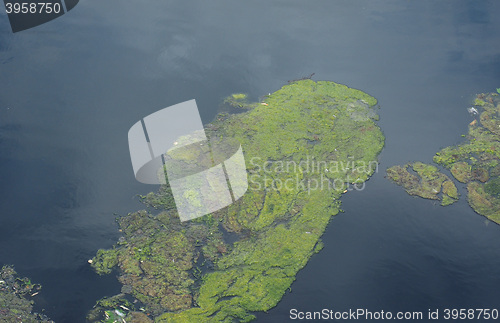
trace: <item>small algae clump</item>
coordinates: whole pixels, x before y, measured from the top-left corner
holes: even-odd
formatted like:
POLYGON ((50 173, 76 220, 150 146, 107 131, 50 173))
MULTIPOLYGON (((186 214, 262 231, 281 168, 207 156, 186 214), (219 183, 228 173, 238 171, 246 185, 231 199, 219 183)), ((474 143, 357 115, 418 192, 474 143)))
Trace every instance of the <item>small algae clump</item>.
POLYGON ((384 136, 376 124, 375 99, 365 93, 337 83, 302 80, 291 83, 264 98, 264 102, 250 103, 245 96, 232 95, 224 103, 241 104, 248 109, 230 114, 221 114, 205 128, 213 147, 224 140, 240 143, 245 156, 249 188, 242 198, 222 210, 185 222, 179 220, 168 184, 161 187, 159 191, 141 197, 148 209, 117 218, 123 236, 113 249, 98 251, 91 264, 99 274, 108 274, 114 270, 123 285, 122 294, 116 296, 117 302, 98 302, 93 320, 105 320, 105 314, 117 310, 126 315, 141 313, 157 322, 246 322, 255 318, 252 312, 268 310, 276 306, 293 282, 297 273, 322 246, 320 238, 331 218, 340 211, 340 199, 343 193, 363 188, 367 179, 378 169, 378 156, 384 144, 384 136), (132 304, 125 303, 128 298, 132 304))
POLYGON ((419 162, 415 162, 415 163, 402 166, 394 166, 387 169, 387 176, 391 179, 398 185, 402 186, 406 190, 408 194, 417 196, 428 199, 441 200, 441 204, 444 206, 452 204, 459 198, 458 191, 455 185, 448 176, 438 171, 437 167, 419 162), (442 197, 437 195, 442 192, 442 197), (408 169, 411 167, 410 172, 408 169))
POLYGON ((17 274, 12 266, 3 266, 0 272, 0 322, 12 323, 19 322, 34 323, 38 322, 49 323, 55 323, 44 315, 32 312, 33 304, 33 300, 29 299, 39 294, 42 285, 32 283, 30 279, 17 277, 17 274))
MULTIPOLYGON (((465 142, 458 145, 444 148, 434 156, 433 161, 449 170, 451 174, 458 182, 466 184, 467 190, 467 199, 470 206, 478 213, 487 217, 496 223, 500 223, 500 96, 496 93, 485 93, 477 95, 474 101, 474 111, 477 111, 478 117, 469 124, 468 134, 465 142)), ((443 185, 443 192, 451 198, 458 198, 458 194, 454 195, 457 189, 446 181, 443 185)), ((452 201, 444 196, 442 200, 443 205, 452 201)))
POLYGON ((224 104, 228 105, 228 106, 237 110, 246 109, 250 109, 255 107, 259 104, 255 102, 250 102, 248 99, 248 95, 243 93, 235 93, 228 97, 224 100, 224 104))

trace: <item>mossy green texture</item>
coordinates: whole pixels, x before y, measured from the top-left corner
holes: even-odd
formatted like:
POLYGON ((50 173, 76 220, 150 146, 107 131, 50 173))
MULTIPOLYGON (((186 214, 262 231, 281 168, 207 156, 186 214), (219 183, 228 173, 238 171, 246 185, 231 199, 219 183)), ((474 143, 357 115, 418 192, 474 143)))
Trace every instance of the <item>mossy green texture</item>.
POLYGON ((144 313, 139 311, 132 311, 135 305, 127 299, 125 294, 119 294, 112 297, 104 298, 98 301, 92 310, 88 313, 86 318, 87 322, 121 323, 131 322, 134 323, 150 323, 154 322, 144 313))
POLYGON ((479 182, 472 182, 467 184, 468 197, 468 201, 472 208, 478 213, 487 217, 491 220, 497 223, 500 223, 500 199, 496 197, 489 194, 485 188, 485 185, 479 182))
POLYGON ((486 184, 485 185, 485 192, 492 196, 496 198, 500 198, 500 177, 495 177, 486 184))
POLYGON ((250 102, 248 99, 248 95, 243 93, 235 93, 229 96, 230 97, 225 98, 224 103, 231 107, 239 110, 246 109, 251 109, 257 106, 259 104, 255 102, 250 102))
POLYGON ((0 271, 0 322, 11 323, 21 322, 32 323, 55 323, 44 315, 32 312, 34 302, 31 298, 39 293, 42 285, 32 283, 29 278, 20 278, 12 266, 3 266, 0 271))
MULTIPOLYGON (((500 99, 497 93, 484 93, 477 95, 474 101, 475 108, 479 111, 479 118, 470 122, 466 141, 456 146, 447 147, 438 152, 433 158, 434 162, 449 169, 454 178, 459 182, 467 184, 467 192, 469 205, 478 213, 487 217, 496 223, 500 223, 500 183, 499 179, 500 173, 500 99)), ((446 205, 459 196, 455 186, 450 184, 446 180, 443 184, 443 192, 447 194, 449 198, 443 197, 442 204, 446 205)))
POLYGON ((401 186, 406 190, 408 194, 417 196, 428 199, 441 200, 441 205, 446 206, 454 203, 459 198, 457 189, 455 185, 448 176, 440 172, 437 167, 419 162, 415 162, 415 163, 402 166, 394 166, 387 169, 387 176, 397 184, 401 186), (442 192, 441 196, 438 195, 442 192))
MULTIPOLYGON (((107 273, 116 265, 125 290, 145 305, 145 312, 155 318, 155 322, 246 322, 254 319, 252 312, 269 310, 279 302, 294 280, 298 271, 305 266, 311 256, 322 248, 321 237, 330 219, 340 211, 340 196, 350 190, 349 185, 366 181, 378 168, 377 158, 384 144, 384 136, 376 124, 375 99, 360 91, 337 83, 302 80, 290 84, 267 96, 260 103, 245 103, 249 110, 235 114, 219 116, 205 128, 214 148, 222 140, 236 141, 241 144, 245 157, 249 183, 249 189, 241 199, 224 209, 192 221, 180 223, 170 205, 169 190, 162 188, 158 194, 149 194, 143 199, 150 205, 163 211, 157 216, 141 210, 118 219, 124 236, 114 249, 98 252, 92 265, 99 273, 107 273), (227 238, 230 234, 233 238, 231 244, 227 238)), ((242 95, 233 95, 224 102, 246 100, 242 95)))
POLYGON ((190 276, 189 270, 193 268, 194 248, 193 241, 196 238, 182 232, 183 228, 177 222, 171 213, 164 212, 154 217, 145 211, 140 211, 119 219, 119 224, 124 236, 122 240, 115 248, 108 250, 99 250, 93 260, 92 265, 99 274, 108 274, 115 265, 120 269, 119 279, 125 286, 129 286, 130 292, 133 296, 148 306, 149 312, 157 315, 165 310, 174 311, 191 307, 192 299, 190 287, 195 282, 190 276))
POLYGON ((500 211, 498 178, 500 172, 500 98, 496 93, 478 94, 474 102, 479 112, 479 122, 475 121, 470 123, 466 142, 455 146, 445 148, 436 154, 434 161, 449 168, 455 178, 462 183, 467 183, 468 201, 471 207, 478 213, 487 217, 495 222, 500 223, 500 211))
POLYGON ((443 194, 448 196, 449 197, 454 199, 458 199, 459 198, 459 194, 456 185, 451 180, 447 180, 442 184, 443 194))
POLYGON ((450 170, 455 179, 462 183, 467 183, 471 178, 471 167, 468 163, 464 162, 456 162, 452 164, 451 165, 450 170))

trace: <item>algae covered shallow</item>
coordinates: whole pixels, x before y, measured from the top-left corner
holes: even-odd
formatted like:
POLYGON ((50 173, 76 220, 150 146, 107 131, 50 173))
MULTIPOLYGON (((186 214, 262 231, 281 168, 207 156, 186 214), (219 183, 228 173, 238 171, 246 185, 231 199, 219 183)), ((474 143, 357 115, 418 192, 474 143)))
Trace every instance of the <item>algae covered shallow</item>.
POLYGON ((340 198, 343 193, 364 189, 366 180, 378 169, 377 157, 384 144, 384 136, 375 122, 378 118, 374 107, 378 101, 365 93, 334 82, 301 80, 289 84, 263 98, 261 102, 249 102, 247 96, 239 94, 230 96, 223 102, 240 111, 234 114, 221 114, 205 128, 213 147, 222 142, 238 142, 243 148, 248 176, 249 187, 244 196, 235 203, 222 210, 188 222, 180 222, 168 185, 142 198, 148 208, 119 218, 118 222, 123 236, 112 250, 99 250, 92 262, 93 267, 99 274, 108 274, 115 271, 123 285, 122 294, 99 301, 88 320, 109 320, 112 314, 116 320, 130 321, 131 317, 140 315, 144 321, 153 319, 157 322, 216 322, 249 321, 254 318, 252 312, 269 310, 279 302, 294 280, 298 271, 305 266, 311 256, 322 248, 321 237, 330 219, 340 211, 340 198))
POLYGON ((19 277, 12 266, 3 266, 0 271, 0 322, 9 323, 19 322, 32 323, 55 323, 45 316, 45 315, 33 312, 33 297, 39 294, 41 287, 41 285, 34 283, 27 277, 19 277))
POLYGON ((456 186, 448 176, 438 171, 437 167, 419 162, 413 163, 402 166, 396 165, 387 169, 387 176, 397 184, 403 187, 409 195, 413 195, 428 199, 441 200, 441 205, 446 206, 458 201, 459 195, 456 186))
MULTIPOLYGON (((500 223, 500 100, 500 96, 496 93, 485 93, 477 95, 474 101, 474 106, 468 109, 471 114, 476 117, 469 125, 468 134, 464 142, 456 146, 447 147, 435 154, 433 161, 449 170, 453 178, 460 183, 466 183, 468 204, 478 213, 485 216, 496 223, 500 223)), ((413 185, 414 179, 401 181, 400 170, 405 167, 393 166, 387 170, 388 177, 400 185, 404 186, 410 194, 432 199, 435 195, 427 189, 423 189, 424 184, 414 190, 413 185), (412 186, 409 192, 407 186, 412 186), (412 194, 415 190, 420 193, 412 194)), ((459 197, 448 194, 450 198, 443 197, 442 204, 447 205, 454 201, 449 199, 459 197)), ((448 184, 449 192, 453 193, 457 190, 448 184)), ((447 179, 443 184, 443 193, 449 179, 445 174, 447 179)), ((428 165, 428 167, 437 170, 436 166, 428 165)))

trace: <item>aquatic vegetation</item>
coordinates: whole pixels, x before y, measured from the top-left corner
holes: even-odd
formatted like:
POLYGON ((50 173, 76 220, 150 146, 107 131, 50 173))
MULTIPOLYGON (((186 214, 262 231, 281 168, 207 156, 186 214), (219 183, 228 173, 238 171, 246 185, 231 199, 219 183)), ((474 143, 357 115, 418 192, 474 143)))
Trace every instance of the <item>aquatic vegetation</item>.
POLYGON ((3 266, 0 271, 0 322, 20 322, 33 323, 37 322, 54 323, 44 315, 32 312, 34 302, 31 298, 37 295, 40 291, 41 285, 32 283, 30 279, 18 277, 16 272, 12 266, 3 266))
POLYGON ((485 101, 481 100, 483 99, 477 98, 474 101, 474 105, 479 106, 484 106, 486 104, 485 101))
POLYGON ((451 165, 450 170, 455 179, 456 179, 460 182, 465 183, 469 182, 472 176, 471 171, 471 167, 468 163, 464 162, 457 162, 452 164, 451 165))
MULTIPOLYGON (((337 83, 303 80, 292 83, 269 95, 261 103, 246 103, 247 111, 220 115, 205 128, 213 147, 222 142, 232 141, 240 143, 244 151, 250 187, 243 197, 225 209, 181 224, 176 214, 168 187, 163 186, 159 192, 146 195, 143 200, 150 209, 129 214, 118 219, 123 236, 113 249, 99 251, 91 264, 98 273, 105 274, 116 268, 119 280, 124 284, 122 292, 135 299, 156 322, 247 322, 254 318, 252 312, 269 310, 277 304, 292 284, 298 271, 305 266, 311 256, 322 249, 320 238, 331 218, 339 212, 341 195, 362 185, 378 168, 377 157, 384 144, 384 136, 374 121, 378 118, 373 107, 377 103, 374 98, 360 91, 337 83)), ((247 99, 240 95, 232 95, 224 103, 240 102, 247 99)), ((116 310, 116 303, 101 307, 101 312, 116 310)), ((137 306, 130 311, 138 312, 137 306)))
POLYGON ((492 196, 496 198, 500 198, 500 178, 498 177, 496 177, 488 182, 485 186, 485 192, 492 196))
POLYGON ((478 182, 472 182, 467 185, 468 197, 468 201, 472 208, 478 213, 487 217, 491 220, 497 223, 500 223, 500 199, 496 197, 489 194, 484 187, 485 185, 478 182))
MULTIPOLYGON (((433 161, 438 164, 448 169, 456 180, 467 185, 467 196, 469 205, 478 213, 487 217, 494 222, 500 223, 500 183, 499 179, 500 173, 500 99, 498 94, 494 93, 478 94, 474 101, 475 109, 480 116, 469 124, 467 140, 459 145, 444 148, 434 156, 433 161)), ((447 181, 443 183, 443 190, 449 198, 443 195, 442 205, 448 204, 458 196, 455 189, 447 181)))
POLYGON ((134 311, 135 306, 127 297, 127 295, 122 293, 108 298, 104 298, 98 301, 92 310, 87 315, 86 320, 89 322, 119 323, 133 322, 134 323, 151 323, 153 322, 146 314, 142 312, 143 308, 138 311, 134 311))
POLYGON ((459 194, 457 188, 453 182, 454 181, 448 180, 447 180, 442 184, 443 194, 453 199, 457 199, 459 198, 459 194))
POLYGON ((236 93, 231 95, 224 100, 224 104, 226 104, 231 107, 237 109, 250 109, 255 107, 259 104, 255 102, 250 102, 248 99, 248 95, 243 93, 236 93))
POLYGON ((405 189, 409 195, 413 195, 428 199, 440 200, 442 201, 441 205, 445 206, 453 203, 459 198, 458 191, 455 185, 448 176, 440 172, 437 167, 419 162, 415 162, 415 163, 402 166, 394 166, 387 169, 387 176, 397 184, 405 189), (442 192, 441 198, 437 195, 442 192), (408 170, 411 166, 412 173, 408 170))
POLYGON ((493 93, 477 95, 476 104, 480 101, 483 103, 476 107, 480 113, 479 118, 479 122, 471 123, 467 137, 467 141, 457 146, 445 148, 436 154, 434 161, 443 165, 449 168, 456 179, 461 182, 467 183, 468 201, 472 208, 478 213, 487 217, 495 222, 500 223, 500 204, 498 200, 498 180, 500 160, 500 100, 498 95, 493 93))

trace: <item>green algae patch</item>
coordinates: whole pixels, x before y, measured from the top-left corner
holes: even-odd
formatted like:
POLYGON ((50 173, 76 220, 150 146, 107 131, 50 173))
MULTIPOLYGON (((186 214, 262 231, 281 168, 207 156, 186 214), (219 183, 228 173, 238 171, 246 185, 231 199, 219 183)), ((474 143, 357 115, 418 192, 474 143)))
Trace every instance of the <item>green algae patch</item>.
POLYGON ((409 195, 418 196, 426 199, 441 200, 441 205, 445 206, 453 203, 459 198, 458 191, 455 185, 448 176, 440 172, 437 167, 419 162, 415 162, 415 163, 402 166, 396 165, 387 169, 387 176, 398 185, 403 187, 409 195))
POLYGON ((496 198, 500 198, 500 178, 498 177, 491 179, 486 185, 485 183, 485 192, 492 196, 496 198))
MULTIPOLYGON (((236 142, 241 144, 245 157, 249 187, 244 196, 230 206, 209 215, 181 223, 178 219, 168 185, 162 186, 159 191, 142 197, 149 210, 129 214, 118 219, 123 236, 113 249, 98 251, 91 264, 98 273, 105 274, 117 268, 118 279, 123 283, 123 297, 133 297, 138 303, 129 311, 143 313, 157 322, 246 322, 254 319, 252 312, 268 310, 276 306, 293 282, 297 273, 322 246, 320 238, 331 218, 339 212, 341 195, 350 191, 363 189, 366 181, 378 168, 377 158, 384 144, 384 136, 374 121, 379 119, 373 106, 378 102, 366 93, 334 82, 315 82, 311 80, 301 80, 285 86, 256 103, 248 102, 248 97, 237 94, 225 99, 224 104, 239 104, 246 109, 233 114, 221 114, 205 128, 213 147, 222 142, 236 142)), ((101 313, 116 309, 116 304, 102 307, 101 313)))
POLYGON ((500 223, 500 199, 488 193, 486 189, 484 184, 477 182, 472 182, 467 185, 468 197, 468 201, 472 208, 478 213, 487 217, 491 220, 497 223, 500 223))
POLYGON ((447 180, 442 184, 443 194, 448 196, 449 197, 454 199, 458 199, 459 198, 459 194, 456 185, 451 180, 447 180))
POLYGON ((248 95, 244 93, 235 93, 224 99, 224 104, 225 104, 231 108, 235 109, 235 111, 255 108, 259 103, 254 102, 250 102, 248 98, 248 95))
POLYGON ((476 119, 470 123, 466 142, 455 146, 445 148, 436 154, 434 161, 448 168, 456 179, 463 183, 467 183, 468 201, 470 206, 478 213, 487 217, 495 222, 500 223, 500 208, 498 192, 498 177, 500 169, 500 100, 498 94, 490 93, 477 95, 474 104, 479 113, 479 123, 476 119))
POLYGON ((204 236, 191 232, 197 228, 193 226, 189 232, 183 233, 183 228, 171 214, 164 212, 155 217, 144 211, 140 211, 119 219, 119 224, 124 235, 118 245, 114 249, 106 250, 99 250, 92 261, 93 268, 100 274, 108 274, 115 265, 120 269, 118 278, 125 287, 136 299, 147 305, 149 313, 158 314, 166 310, 172 311, 190 308, 192 303, 191 287, 194 282, 189 271, 193 268, 194 248, 194 242, 202 240, 204 236))
MULTIPOLYGON (((500 99, 497 93, 485 93, 477 95, 469 112, 474 112, 474 115, 479 115, 469 125, 466 141, 458 145, 444 148, 434 156, 433 161, 449 170, 454 179, 461 183, 467 184, 467 199, 470 206, 478 213, 485 216, 496 223, 500 223, 500 183, 499 179, 500 173, 500 99)), ((443 185, 443 192, 449 197, 443 196, 441 205, 447 205, 459 196, 455 185, 449 184, 447 180, 443 185)))
POLYGON ((0 271, 0 322, 7 322, 46 323, 55 323, 44 315, 32 312, 34 302, 32 298, 40 293, 41 285, 33 283, 29 278, 20 278, 12 266, 3 266, 0 271))
POLYGON ((455 179, 462 183, 466 183, 470 181, 471 177, 471 167, 468 163, 464 162, 456 162, 452 164, 451 165, 450 170, 455 179))
POLYGON ((130 302, 126 295, 122 293, 112 297, 100 299, 92 310, 87 314, 86 318, 87 322, 121 323, 153 323, 153 321, 147 314, 142 311, 146 311, 142 306, 138 311, 134 311, 134 304, 130 302))

